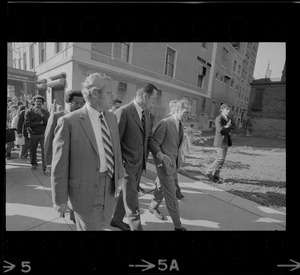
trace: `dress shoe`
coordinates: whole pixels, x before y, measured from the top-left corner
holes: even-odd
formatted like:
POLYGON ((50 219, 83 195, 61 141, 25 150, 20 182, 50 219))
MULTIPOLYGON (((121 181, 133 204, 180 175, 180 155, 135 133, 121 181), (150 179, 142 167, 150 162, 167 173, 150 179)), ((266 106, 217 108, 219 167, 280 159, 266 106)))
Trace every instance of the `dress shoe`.
POLYGON ((214 179, 215 178, 217 183, 220 184, 224 183, 226 181, 218 176, 214 175, 214 179))
POLYGON ((187 229, 183 227, 179 228, 176 228, 175 226, 175 231, 187 231, 187 229))
POLYGON ((113 227, 116 227, 122 230, 123 231, 131 231, 130 226, 122 221, 111 221, 110 225, 113 227))
POLYGON ((206 175, 211 181, 216 182, 217 182, 217 180, 212 174, 208 173, 206 175))
POLYGON ((138 189, 138 193, 139 192, 145 193, 145 191, 142 187, 138 186, 137 191, 138 189))
POLYGON ((176 190, 176 195, 177 199, 183 199, 184 197, 180 191, 178 190, 176 190))
POLYGON ((155 217, 161 220, 164 220, 165 218, 162 214, 157 208, 153 209, 154 208, 149 208, 149 212, 155 215, 155 217))

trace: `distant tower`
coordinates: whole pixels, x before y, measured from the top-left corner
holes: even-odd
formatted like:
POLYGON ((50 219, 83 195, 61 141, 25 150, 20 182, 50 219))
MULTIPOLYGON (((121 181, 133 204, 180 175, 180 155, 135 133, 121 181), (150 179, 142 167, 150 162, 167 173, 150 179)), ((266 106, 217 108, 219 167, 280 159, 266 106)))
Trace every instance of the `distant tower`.
POLYGON ((269 78, 270 80, 271 76, 272 70, 270 70, 270 60, 269 60, 267 69, 265 74, 265 78, 269 78))

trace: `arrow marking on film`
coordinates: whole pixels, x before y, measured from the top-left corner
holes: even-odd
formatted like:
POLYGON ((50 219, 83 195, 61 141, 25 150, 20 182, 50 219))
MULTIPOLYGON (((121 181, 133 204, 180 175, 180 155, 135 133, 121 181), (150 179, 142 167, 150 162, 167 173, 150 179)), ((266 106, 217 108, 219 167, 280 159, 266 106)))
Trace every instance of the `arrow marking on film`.
POLYGON ((132 265, 132 264, 128 266, 131 267, 147 267, 141 271, 146 271, 146 270, 154 268, 155 266, 154 264, 150 263, 145 260, 142 259, 143 262, 148 264, 146 265, 132 265))
POLYGON ((291 259, 289 260, 291 261, 296 264, 284 265, 276 265, 279 267, 295 267, 289 271, 291 271, 295 270, 299 268, 300 268, 300 263, 297 262, 291 259))
POLYGON ((3 268, 6 269, 8 269, 3 271, 5 272, 3 273, 8 272, 15 268, 16 265, 13 264, 6 261, 3 262, 8 265, 3 265, 3 268))

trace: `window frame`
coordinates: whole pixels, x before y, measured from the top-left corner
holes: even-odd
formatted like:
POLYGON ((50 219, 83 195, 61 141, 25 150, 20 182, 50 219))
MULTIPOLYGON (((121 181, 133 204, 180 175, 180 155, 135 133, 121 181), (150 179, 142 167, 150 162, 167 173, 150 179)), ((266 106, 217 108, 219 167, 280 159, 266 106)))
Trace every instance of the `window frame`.
POLYGON ((168 45, 166 47, 165 61, 164 74, 164 75, 172 78, 176 78, 174 77, 175 75, 175 71, 177 59, 177 50, 173 48, 168 45), (167 63, 168 52, 168 48, 169 50, 174 52, 174 62, 173 60, 174 64, 173 65, 172 76, 171 76, 168 74, 167 73, 168 66, 166 65, 170 64, 172 65, 171 63, 167 63))

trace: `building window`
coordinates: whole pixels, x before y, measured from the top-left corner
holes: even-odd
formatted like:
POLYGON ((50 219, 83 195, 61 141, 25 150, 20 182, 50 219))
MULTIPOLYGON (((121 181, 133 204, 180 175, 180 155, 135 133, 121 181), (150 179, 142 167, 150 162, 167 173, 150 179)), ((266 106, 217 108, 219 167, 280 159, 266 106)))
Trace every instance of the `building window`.
POLYGON ((173 77, 174 72, 175 60, 175 54, 176 52, 172 49, 168 47, 167 49, 166 60, 165 71, 165 75, 172 77, 173 77))
POLYGON ((198 103, 198 100, 196 99, 192 99, 192 104, 191 115, 196 115, 198 103))
POLYGON ((234 61, 233 70, 235 73, 237 61, 234 61))
POLYGON ((126 96, 127 90, 127 83, 121 82, 119 82, 118 89, 118 91, 117 98, 123 101, 126 96))
POLYGON ((26 53, 27 52, 23 53, 23 69, 26 70, 27 70, 27 62, 26 53))
POLYGON ((227 49, 225 48, 223 48, 222 57, 222 65, 225 67, 227 67, 227 63, 228 53, 229 53, 227 49))
POLYGON ((205 48, 206 50, 206 43, 204 42, 202 42, 202 48, 205 48))
POLYGON ((241 66, 239 65, 238 73, 240 76, 241 70, 241 66))
POLYGON ((55 53, 59 53, 62 49, 62 43, 58 42, 56 43, 55 44, 55 53))
POLYGON ((30 47, 30 69, 33 69, 35 66, 35 55, 34 48, 34 44, 31 44, 30 47))
POLYGON ((234 106, 232 106, 232 112, 234 112, 234 106))
POLYGON ((114 57, 117 59, 124 60, 122 61, 129 62, 129 50, 130 44, 128 43, 115 43, 114 46, 114 57))
POLYGON ((204 78, 206 74, 206 69, 207 71, 206 67, 203 67, 205 66, 199 64, 198 77, 197 86, 201 88, 203 88, 204 78))
POLYGON ((21 69, 21 57, 19 57, 18 60, 18 68, 21 69))
POLYGON ((40 64, 44 62, 46 59, 46 43, 40 43, 40 64))
POLYGON ((203 98, 202 104, 202 108, 201 112, 204 113, 206 104, 206 98, 203 98))

